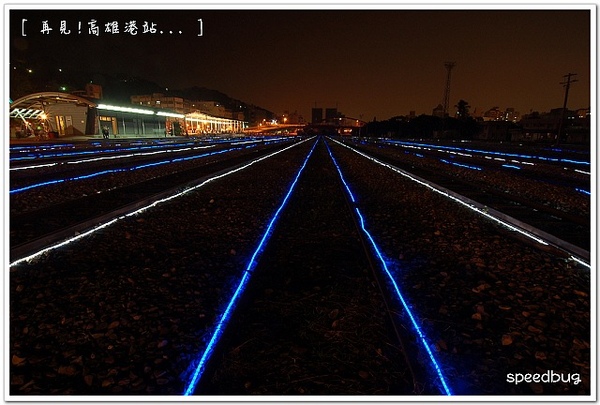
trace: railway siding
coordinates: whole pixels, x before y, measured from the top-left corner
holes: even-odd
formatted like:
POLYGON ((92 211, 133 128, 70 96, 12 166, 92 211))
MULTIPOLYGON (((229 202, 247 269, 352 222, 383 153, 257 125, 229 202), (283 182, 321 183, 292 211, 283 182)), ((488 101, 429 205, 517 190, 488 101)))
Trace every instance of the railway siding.
MULTIPOLYGON (((210 332, 256 245, 313 142, 307 142, 237 173, 209 184, 184 197, 123 220, 87 238, 10 268, 10 393, 26 395, 181 395, 187 369, 203 348, 210 332)), ((564 394, 590 394, 590 272, 581 265, 514 237, 513 233, 337 144, 329 144, 366 220, 409 304, 420 321, 452 389, 457 395, 564 394), (510 382, 510 374, 551 372, 579 378, 552 384, 510 382)), ((362 284, 368 279, 357 256, 353 231, 338 224, 342 210, 328 187, 332 181, 330 163, 322 163, 299 186, 306 199, 292 203, 256 271, 257 283, 251 282, 249 300, 264 320, 256 326, 258 334, 246 337, 234 331, 239 341, 224 352, 231 355, 214 377, 213 388, 227 393, 272 394, 279 390, 296 394, 324 393, 328 388, 342 394, 344 378, 353 394, 377 394, 405 392, 406 375, 396 368, 397 348, 388 343, 374 344, 374 334, 381 338, 379 316, 383 310, 373 286, 362 284), (278 356, 292 378, 283 385, 273 373, 250 378, 234 373, 242 358, 256 365, 259 355, 278 356), (344 354, 343 347, 355 349, 332 370, 316 368, 308 361, 317 335, 331 355, 344 354), (280 331, 290 329, 289 316, 296 317, 292 324, 304 323, 308 334, 269 346, 267 324, 271 313, 282 317, 274 324, 280 331), (319 250, 325 243, 330 247, 331 256, 319 250), (358 308, 370 308, 373 316, 367 317, 358 308), (236 377, 224 385, 217 385, 231 377, 236 377), (272 256, 275 249, 285 256, 272 256), (299 252, 314 251, 314 257, 299 252)))
POLYGON ((358 201, 383 249, 416 312, 425 320, 425 328, 432 336, 457 394, 516 394, 547 393, 576 394, 589 393, 589 362, 590 320, 589 271, 581 266, 514 238, 513 233, 482 218, 450 201, 371 162, 338 145, 332 144, 332 149, 349 182, 354 185, 358 201), (533 373, 551 370, 567 374, 579 373, 580 384, 508 384, 508 373, 533 373))
POLYGON ((116 223, 78 242, 47 253, 42 257, 10 268, 10 317, 11 395, 103 395, 126 394, 149 395, 180 395, 183 391, 182 375, 203 344, 205 332, 222 309, 227 294, 255 246, 275 207, 313 142, 307 142, 244 170, 208 184, 192 193, 116 223))
MULTIPOLYGON (((253 274, 243 302, 232 317, 220 354, 213 356, 213 366, 208 369, 195 394, 254 395, 258 394, 295 395, 375 395, 440 394, 431 376, 426 376, 421 365, 408 365, 402 346, 394 334, 386 307, 379 291, 355 225, 335 168, 324 144, 320 141, 308 163, 253 274), (417 368, 422 371, 417 378, 410 371, 417 368)), ((394 321, 399 322, 398 314, 393 313, 394 321)), ((407 324, 398 328, 411 329, 407 324)))

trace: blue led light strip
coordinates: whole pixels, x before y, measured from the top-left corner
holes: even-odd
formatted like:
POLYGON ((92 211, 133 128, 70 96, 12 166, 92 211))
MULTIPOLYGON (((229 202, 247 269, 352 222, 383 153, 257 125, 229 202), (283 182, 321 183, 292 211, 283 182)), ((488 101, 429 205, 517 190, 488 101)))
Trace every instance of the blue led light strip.
POLYGON ((186 396, 193 394, 208 361, 215 348, 217 343, 223 332, 239 298, 244 290, 249 280, 251 273, 257 264, 257 258, 271 234, 274 225, 280 214, 287 202, 301 174, 314 150, 318 140, 317 140, 308 154, 305 159, 281 204, 271 219, 269 224, 244 271, 237 287, 220 319, 213 330, 211 338, 195 368, 195 370, 185 389, 184 394, 186 396))
POLYGON ((472 166, 464 164, 453 162, 451 162, 445 159, 440 159, 441 162, 448 164, 454 165, 459 167, 468 168, 468 169, 482 171, 482 168, 476 166, 472 166))
POLYGON ((9 264, 9 268, 22 263, 30 261, 48 252, 74 242, 90 235, 118 221, 127 217, 136 215, 165 202, 178 198, 203 186, 211 182, 245 169, 256 163, 269 158, 308 141, 313 138, 309 138, 281 149, 270 154, 256 159, 246 164, 226 172, 207 179, 201 183, 170 196, 153 202, 132 212, 113 219, 103 224, 101 224, 89 230, 50 246, 44 248, 39 251, 22 258, 16 260, 9 264))
MULTIPOLYGON (((126 147, 117 149, 116 148, 99 150, 76 150, 68 152, 62 152, 60 153, 56 152, 45 154, 42 153, 23 157, 16 157, 10 158, 10 162, 14 161, 38 159, 42 159, 60 157, 73 157, 81 155, 94 155, 100 153, 110 153, 128 151, 153 149, 166 147, 164 145, 149 145, 145 146, 126 147)), ((187 142, 167 145, 170 148, 182 146, 193 145, 194 143, 190 141, 187 142)))
POLYGON ((431 144, 417 143, 402 141, 393 141, 389 140, 383 142, 390 144, 398 144, 407 147, 415 147, 430 148, 434 150, 455 150, 483 154, 487 154, 510 157, 517 157, 529 159, 535 159, 554 162, 564 162, 583 165, 590 165, 590 162, 584 161, 579 161, 562 158, 553 158, 541 156, 529 155, 513 153, 473 149, 456 147, 454 146, 447 146, 431 144))
MULTIPOLYGON (((362 230, 369 240, 371 245, 380 261, 382 266, 402 305, 408 315, 413 326, 419 337, 421 342, 427 353, 446 395, 452 395, 451 391, 432 351, 423 332, 411 310, 409 305, 402 294, 398 285, 388 268, 387 264, 379 248, 371 234, 366 228, 364 218, 358 207, 354 207, 360 221, 360 225, 362 230)), ((326 143, 327 148, 330 156, 348 193, 351 197, 352 201, 355 202, 353 195, 343 175, 339 166, 330 149, 328 144, 326 143)))
POLYGON ((521 167, 514 165, 507 164, 503 164, 502 167, 514 169, 520 170, 521 168, 521 167))
MULTIPOLYGON (((263 142, 268 145, 272 142, 261 141, 253 142, 252 140, 251 145, 247 145, 243 147, 236 147, 222 150, 184 157, 177 158, 144 164, 127 168, 111 169, 85 175, 69 178, 50 180, 45 182, 33 184, 16 189, 10 190, 8 194, 13 194, 36 188, 68 181, 75 181, 98 176, 106 174, 113 173, 132 171, 160 165, 168 163, 174 163, 202 158, 238 150, 256 147, 258 143, 263 142)), ((96 160, 111 159, 144 155, 151 155, 159 153, 175 152, 179 152, 188 150, 203 149, 214 147, 214 144, 209 146, 205 146, 175 150, 158 151, 146 153, 140 153, 108 157, 104 157, 93 159, 87 159, 84 161, 75 161, 67 162, 67 164, 83 163, 96 160)), ((29 166, 26 168, 38 168, 39 166, 29 166)), ((279 139, 272 143, 281 142, 279 139)))
MULTIPOLYGON (((550 245, 545 240, 537 236, 507 222, 487 212, 486 209, 479 208, 458 198, 439 188, 422 180, 411 174, 379 160, 347 145, 333 139, 332 140, 336 143, 372 161, 397 173, 421 185, 426 187, 435 192, 460 204, 465 207, 511 230, 519 233, 543 245, 550 245)), ((591 265, 573 254, 571 254, 570 258, 588 268, 591 269, 591 265)))
MULTIPOLYGON (((197 155, 154 162, 139 165, 126 168, 110 169, 70 178, 52 180, 40 183, 33 184, 16 189, 10 190, 8 194, 13 194, 36 188, 68 181, 69 182, 76 181, 108 174, 115 173, 139 170, 164 164, 182 162, 180 161, 192 160, 225 153, 241 149, 238 147, 236 148, 231 148, 212 152, 208 152, 197 155)), ((246 148, 253 147, 251 146, 247 146, 246 148)))
MULTIPOLYGON (((127 171, 127 169, 111 169, 80 176, 64 179, 60 179, 52 180, 40 183, 36 183, 16 189, 10 190, 8 194, 13 194, 44 186, 61 183, 69 181, 74 181, 86 179, 110 173, 114 173, 118 172, 127 171)), ((134 168, 130 170, 134 170, 134 168)))
MULTIPOLYGON (((26 158, 12 158, 9 160, 24 160, 41 159, 50 157, 65 156, 69 157, 81 154, 93 154, 123 152, 133 150, 140 150, 162 148, 168 147, 169 149, 130 153, 126 155, 121 154, 116 156, 103 156, 92 158, 66 162, 59 164, 72 164, 83 163, 111 159, 118 159, 136 156, 146 156, 165 153, 173 153, 191 150, 203 149, 216 147, 218 144, 230 142, 225 140, 223 141, 216 141, 210 145, 188 146, 197 144, 189 142, 180 144, 168 145, 157 145, 141 147, 135 147, 78 152, 68 152, 46 156, 46 155, 31 156, 26 158), (177 149, 174 147, 182 147, 177 149)), ((279 138, 257 139, 253 139, 245 141, 235 142, 231 142, 230 145, 256 144, 263 143, 268 144, 274 142, 289 140, 288 138, 278 137, 279 138)), ((11 171, 33 169, 56 165, 60 163, 49 163, 47 164, 38 164, 26 166, 15 167, 8 169, 11 171)))
POLYGON ((583 189, 577 188, 576 187, 576 191, 580 192, 581 193, 585 194, 589 196, 591 196, 591 192, 583 189))

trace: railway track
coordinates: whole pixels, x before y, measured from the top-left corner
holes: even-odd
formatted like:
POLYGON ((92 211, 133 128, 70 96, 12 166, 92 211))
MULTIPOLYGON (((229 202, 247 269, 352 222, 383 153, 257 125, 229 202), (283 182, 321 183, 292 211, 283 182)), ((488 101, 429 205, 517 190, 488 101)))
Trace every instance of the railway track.
POLYGON ((438 395, 444 392, 438 380, 427 373, 427 367, 416 354, 423 351, 419 338, 407 332, 413 328, 399 321, 408 322, 408 317, 394 300, 386 282, 381 275, 380 263, 363 233, 353 207, 324 142, 319 142, 307 163, 256 266, 252 271, 252 279, 230 320, 221 344, 202 371, 203 379, 189 392, 198 395, 274 394, 279 395, 438 395))
POLYGON ((255 149, 248 149, 214 156, 210 159, 199 162, 192 166, 174 172, 166 171, 150 178, 146 176, 134 183, 107 189, 95 193, 61 201, 55 204, 19 214, 12 214, 10 223, 11 259, 23 256, 43 246, 83 231, 103 222, 128 212, 135 208, 177 192, 201 182, 213 175, 269 154, 281 148, 281 145, 263 145, 255 149))
POLYGON ((555 237, 577 247, 579 252, 589 261, 591 240, 590 220, 589 216, 578 215, 553 208, 531 198, 527 198, 492 187, 464 180, 452 173, 450 169, 445 172, 427 165, 417 166, 404 159, 393 150, 384 149, 352 143, 354 147, 384 162, 406 171, 437 185, 498 211, 555 237))
POLYGON ((31 258, 11 264, 11 392, 16 395, 41 394, 51 395, 136 393, 141 394, 181 394, 183 389, 180 377, 200 341, 199 334, 213 318, 230 280, 238 270, 239 258, 251 245, 279 196, 277 191, 288 182, 291 171, 285 165, 296 166, 296 149, 306 150, 306 142, 299 142, 285 151, 271 154, 268 159, 257 158, 240 170, 230 167, 229 175, 217 178, 192 191, 142 212, 123 218, 72 243, 54 246, 31 258))
POLYGON ((68 181, 78 177, 94 176, 98 171, 104 169, 115 172, 123 172, 170 163, 175 163, 195 160, 207 156, 284 141, 287 139, 279 138, 267 138, 265 139, 241 139, 229 141, 191 141, 172 143, 112 144, 100 143, 100 145, 79 144, 75 147, 64 150, 52 150, 47 153, 26 154, 32 156, 26 158, 20 155, 22 151, 11 149, 11 194, 20 189, 35 188, 37 184, 58 184, 61 180, 68 181))
POLYGON ((476 394, 589 393, 589 273, 552 252, 533 248, 503 230, 331 141, 331 158, 320 140, 270 234, 267 227, 312 143, 305 142, 236 174, 208 184, 179 200, 127 218, 74 244, 10 266, 11 393, 58 395, 86 394, 207 395, 357 395, 476 394), (559 384, 551 387, 509 385, 506 381, 507 372, 535 372, 544 368, 580 376, 582 385, 559 384), (217 325, 243 276, 248 283, 229 321, 217 325), (198 367, 217 327, 225 332, 206 362, 198 367), (255 245, 262 235, 270 235, 269 243, 255 245), (447 375, 447 392, 436 370, 447 375))

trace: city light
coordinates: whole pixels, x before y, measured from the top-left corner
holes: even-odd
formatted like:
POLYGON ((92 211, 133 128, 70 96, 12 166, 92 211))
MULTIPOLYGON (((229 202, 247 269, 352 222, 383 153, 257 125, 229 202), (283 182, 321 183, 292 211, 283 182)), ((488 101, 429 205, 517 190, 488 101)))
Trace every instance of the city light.
POLYGON ((96 108, 101 109, 112 111, 135 113, 149 115, 155 115, 154 111, 136 108, 110 105, 103 104, 99 104, 96 108))
POLYGON ((184 114, 180 114, 160 111, 156 113, 156 115, 163 116, 179 118, 185 118, 185 116, 184 114))

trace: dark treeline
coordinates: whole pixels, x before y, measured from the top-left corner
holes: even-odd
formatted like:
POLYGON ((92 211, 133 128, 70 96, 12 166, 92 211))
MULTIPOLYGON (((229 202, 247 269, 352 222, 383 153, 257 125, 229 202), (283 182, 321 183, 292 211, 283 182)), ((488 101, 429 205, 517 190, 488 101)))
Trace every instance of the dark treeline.
POLYGON ((468 116, 463 119, 450 117, 442 117, 427 115, 422 115, 412 118, 399 116, 383 121, 374 120, 355 132, 355 135, 374 137, 413 138, 434 138, 457 139, 472 139, 477 135, 480 130, 476 120, 468 116))
POLYGON ((470 107, 467 101, 461 99, 455 107, 457 108, 456 117, 447 116, 443 117, 430 115, 422 115, 412 118, 400 116, 393 117, 385 121, 378 121, 375 119, 367 124, 356 134, 362 136, 386 137, 399 138, 433 138, 456 139, 472 139, 479 133, 480 128, 475 119, 469 115, 469 111, 470 107))

